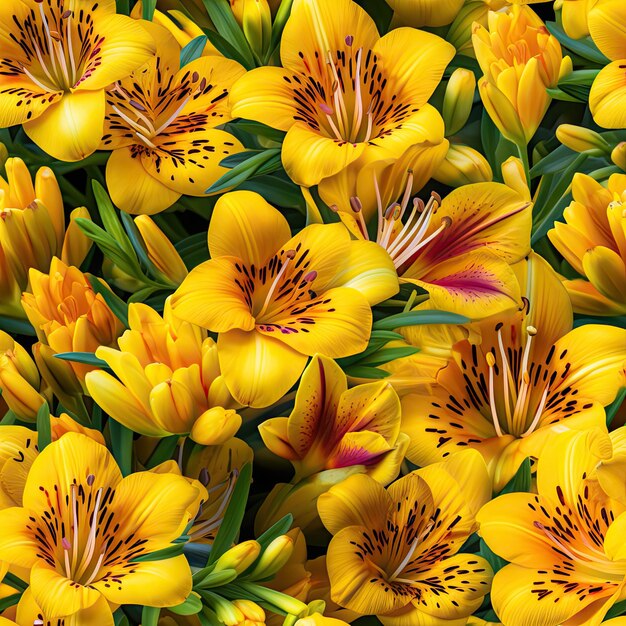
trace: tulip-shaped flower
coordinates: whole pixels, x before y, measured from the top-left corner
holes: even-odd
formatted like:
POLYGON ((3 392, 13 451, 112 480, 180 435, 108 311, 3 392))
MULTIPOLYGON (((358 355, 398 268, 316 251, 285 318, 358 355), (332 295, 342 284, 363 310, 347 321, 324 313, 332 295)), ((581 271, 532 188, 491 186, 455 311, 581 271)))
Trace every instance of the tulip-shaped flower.
POLYGON ((5 127, 22 123, 25 132, 35 143, 53 157, 65 161, 79 161, 96 150, 102 137, 105 111, 105 90, 111 83, 124 77, 148 60, 155 50, 152 39, 139 22, 126 16, 116 15, 116 0, 6 0, 0 4, 0 38, 3 52, 0 61, 0 126, 5 127))
POLYGON ((165 437, 173 434, 190 435, 196 442, 211 445, 222 444, 233 436, 241 424, 241 418, 232 408, 237 406, 229 393, 220 373, 216 343, 199 327, 178 319, 173 315, 168 300, 163 317, 145 304, 135 303, 129 306, 129 329, 118 340, 119 350, 104 346, 96 349, 96 356, 105 361, 117 377, 99 369, 86 375, 86 385, 90 395, 109 415, 132 430, 151 437, 165 437))
POLYGON ((537 494, 525 493, 505 494, 486 504, 478 514, 481 536, 495 553, 510 562, 494 578, 491 599, 496 612, 506 626, 525 626, 532 623, 547 626, 583 624, 600 624, 609 609, 623 598, 626 581, 626 554, 624 540, 626 529, 626 502, 617 500, 604 490, 597 468, 601 461, 610 459, 612 451, 611 441, 605 432, 593 429, 582 432, 560 434, 551 443, 550 453, 539 460, 537 472, 537 494))
POLYGON ((230 391, 239 403, 256 407, 267 406, 281 397, 297 381, 309 357, 318 352, 333 359, 361 352, 367 346, 372 317, 370 306, 394 295, 398 289, 397 277, 391 260, 375 243, 351 240, 348 232, 342 224, 313 224, 292 237, 287 220, 257 194, 245 191, 235 191, 222 196, 215 206, 208 232, 210 259, 192 270, 172 298, 173 313, 182 318, 219 334, 217 342, 221 372, 230 391))
POLYGON ((576 312, 594 315, 626 315, 626 174, 612 174, 606 188, 588 175, 576 173, 572 185, 573 202, 564 210, 565 224, 557 222, 554 229, 548 233, 550 240, 577 272, 586 278, 564 281, 576 312))
POLYGON ((180 476, 141 472, 123 478, 112 456, 104 446, 81 434, 69 433, 49 445, 34 461, 25 484, 22 506, 0 510, 0 550, 3 560, 12 565, 30 570, 30 589, 33 598, 47 619, 66 618, 78 626, 98 625, 109 626, 114 623, 111 612, 120 604, 135 603, 150 606, 173 606, 184 601, 191 590, 191 573, 185 557, 181 555, 161 560, 137 562, 135 558, 166 548, 183 533, 193 513, 189 510, 198 497, 199 491, 180 476))
POLYGON ((319 498, 318 507, 324 525, 334 535, 328 547, 327 563, 332 599, 339 604, 361 614, 374 614, 386 626, 400 626, 406 624, 460 624, 480 606, 490 587, 491 569, 485 559, 477 555, 458 553, 464 542, 476 530, 475 515, 492 494, 484 460, 475 451, 465 450, 440 463, 408 474, 385 489, 371 477, 360 475, 350 477, 319 498))
POLYGON ((626 85, 624 81, 624 68, 626 64, 626 33, 622 27, 626 19, 626 4, 620 0, 600 0, 588 11, 588 24, 592 39, 603 54, 611 61, 600 72, 593 82, 589 96, 589 106, 595 122, 605 128, 626 128, 626 112, 622 102, 626 96, 626 85))
POLYGON ((323 181, 319 187, 321 197, 338 211, 340 217, 356 238, 374 241, 387 252, 393 262, 401 282, 412 283, 428 291, 433 308, 461 313, 471 318, 478 318, 520 304, 517 282, 509 265, 520 260, 530 251, 531 204, 507 186, 499 183, 477 183, 456 189, 443 199, 434 193, 426 204, 418 198, 411 200, 416 174, 411 167, 413 158, 407 154, 395 162, 379 161, 360 171, 349 197, 341 181, 323 181))
POLYGON ((603 424, 605 420, 603 407, 611 403, 624 382, 623 370, 626 359, 626 329, 590 324, 572 330, 573 316, 569 298, 557 275, 543 259, 533 254, 530 259, 515 266, 526 306, 520 311, 505 312, 476 323, 480 343, 467 339, 455 344, 448 365, 439 372, 436 384, 429 393, 410 394, 403 398, 403 430, 412 438, 407 453, 409 459, 421 466, 438 461, 459 448, 474 447, 483 454, 493 479, 495 492, 500 491, 513 476, 526 457, 539 458, 545 453, 550 454, 550 439, 556 433, 567 429, 580 430, 603 424))
POLYGON ((367 152, 387 153, 397 157, 411 145, 424 141, 425 129, 433 113, 427 102, 440 80, 446 66, 454 55, 454 48, 436 35, 409 28, 397 28, 381 38, 371 17, 352 0, 297 0, 294 4, 282 36, 281 47, 282 68, 263 67, 250 71, 238 81, 231 92, 233 115, 258 121, 287 132, 282 149, 282 157, 287 173, 298 184, 308 187, 318 184, 323 178, 334 175, 367 152))
POLYGON ((113 150, 106 169, 107 185, 113 201, 119 208, 130 213, 153 214, 165 210, 183 195, 201 196, 227 169, 219 166, 220 161, 230 154, 243 150, 241 143, 232 135, 215 127, 231 120, 228 98, 231 86, 245 71, 237 62, 219 56, 201 57, 180 68, 180 47, 165 28, 152 23, 149 28, 157 43, 157 54, 144 65, 128 76, 114 82, 107 91, 105 128, 100 149, 113 150))
POLYGON ((551 101, 546 89, 556 87, 559 76, 572 66, 567 57, 563 59, 559 42, 547 29, 539 17, 527 6, 514 5, 506 10, 496 12, 490 11, 488 17, 488 28, 476 24, 472 39, 476 56, 484 76, 478 81, 480 95, 489 115, 500 131, 506 138, 520 146, 526 146, 535 133, 551 101))

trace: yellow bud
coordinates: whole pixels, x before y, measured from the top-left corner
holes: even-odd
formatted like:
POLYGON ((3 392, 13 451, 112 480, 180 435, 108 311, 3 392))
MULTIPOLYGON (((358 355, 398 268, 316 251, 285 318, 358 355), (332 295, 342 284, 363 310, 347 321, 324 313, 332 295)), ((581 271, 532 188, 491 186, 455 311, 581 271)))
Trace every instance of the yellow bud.
POLYGON ((473 72, 463 68, 457 68, 452 74, 447 85, 444 97, 442 114, 445 124, 446 132, 446 136, 454 135, 462 129, 468 120, 472 107, 476 84, 475 76, 473 72))
POLYGON ((510 157, 502 164, 501 169, 504 183, 509 187, 519 193, 525 200, 530 201, 531 197, 530 192, 526 178, 524 167, 521 161, 518 157, 510 157))
POLYGON ((147 215, 140 215, 133 220, 139 231, 144 242, 149 259, 163 275, 167 277, 175 287, 179 285, 187 275, 187 269, 182 259, 171 242, 152 219, 147 215))
POLYGON ((619 142, 611 152, 611 158, 612 162, 626 172, 626 142, 619 142))
POLYGON ((0 142, 0 172, 4 173, 5 169, 5 164, 8 158, 8 151, 6 147, 3 143, 0 142))
POLYGON ((66 230, 62 250, 61 259, 68 265, 80 266, 86 257, 92 245, 92 240, 86 236, 76 223, 76 218, 91 219, 88 209, 85 207, 80 207, 73 210, 70 214, 70 221, 66 230))
POLYGON ((239 574, 246 570, 259 556, 261 549, 260 544, 254 540, 248 540, 232 547, 226 552, 216 561, 214 571, 218 571, 226 569, 233 569, 239 574))
POLYGON ((474 56, 474 53, 471 39, 472 35, 472 27, 475 22, 483 25, 487 25, 487 16, 489 9, 488 4, 482 0, 470 0, 465 3, 450 26, 446 38, 448 42, 455 46, 457 52, 465 55, 474 56))
POLYGON ((232 409, 225 409, 220 406, 215 406, 204 412, 193 424, 190 435, 195 442, 204 445, 219 445, 223 444, 235 435, 241 426, 242 420, 240 416, 232 409))
POLYGON ((260 57, 264 55, 267 51, 271 40, 272 22, 271 11, 267 0, 231 0, 231 7, 237 21, 242 28, 243 32, 253 51, 260 57))
POLYGON ((567 124, 561 124, 556 131, 557 139, 564 145, 576 152, 583 153, 588 153, 593 156, 601 156, 610 152, 611 148, 601 135, 594 131, 583 127, 567 124))
POLYGON ((257 623, 264 624, 266 618, 264 610, 255 602, 248 600, 233 600, 233 605, 243 613, 245 619, 257 623))
POLYGON ((13 318, 25 318, 25 314, 21 305, 21 297, 22 291, 7 257, 4 250, 0 244, 0 314, 13 318))
POLYGON ((493 176, 491 168, 484 156, 474 149, 468 146, 456 144, 451 144, 445 159, 439 166, 433 175, 436 180, 451 187, 456 187, 466 184, 491 181, 493 176))
POLYGON ((103 276, 109 284, 122 290, 131 293, 136 292, 144 286, 141 282, 121 269, 109 259, 105 258, 102 265, 103 276))
POLYGON ((294 541, 289 535, 282 535, 273 540, 267 547, 262 554, 253 570, 249 576, 251 580, 266 579, 272 577, 285 565, 293 553, 294 545, 294 541))

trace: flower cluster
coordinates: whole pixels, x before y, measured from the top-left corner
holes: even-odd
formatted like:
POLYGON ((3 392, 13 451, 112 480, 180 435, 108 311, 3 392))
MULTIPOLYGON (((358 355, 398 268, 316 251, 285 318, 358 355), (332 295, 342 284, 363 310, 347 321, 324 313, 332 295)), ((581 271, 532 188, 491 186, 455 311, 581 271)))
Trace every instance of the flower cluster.
POLYGON ((626 626, 626 0, 0 0, 0 626, 626 626))

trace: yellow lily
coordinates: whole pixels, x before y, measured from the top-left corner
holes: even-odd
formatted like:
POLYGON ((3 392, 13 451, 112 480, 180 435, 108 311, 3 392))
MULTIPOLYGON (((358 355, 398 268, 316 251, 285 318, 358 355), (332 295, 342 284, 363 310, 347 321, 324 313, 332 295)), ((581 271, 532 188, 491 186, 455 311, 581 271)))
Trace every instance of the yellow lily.
POLYGON ((565 223, 555 222, 555 228, 548 232, 549 239, 575 270, 585 278, 564 281, 576 312, 594 315, 621 315, 626 313, 626 293, 624 289, 626 282, 626 174, 612 174, 606 188, 589 176, 581 173, 576 173, 572 182, 573 200, 564 212, 565 223))
POLYGON ((560 435, 551 441, 550 453, 539 460, 537 474, 537 494, 523 493, 505 494, 486 504, 478 514, 481 536, 495 553, 511 562, 495 575, 491 597, 495 611, 506 626, 524 626, 532 622, 548 626, 584 624, 599 624, 614 603, 626 598, 626 555, 623 542, 626 520, 626 506, 604 493, 595 471, 599 462, 611 457, 611 442, 605 431, 593 430, 560 435))
POLYGON ((66 263, 80 266, 91 246, 91 242, 78 228, 74 221, 77 217, 90 218, 86 207, 76 208, 70 215, 70 222, 66 229, 63 201, 57 180, 50 167, 40 167, 35 176, 34 184, 26 165, 22 159, 15 157, 7 160, 5 164, 7 179, 0 177, 0 246, 7 258, 13 274, 22 290, 27 288, 29 268, 34 268, 44 272, 48 271, 52 258, 57 255, 66 263))
POLYGON ((367 344, 372 316, 370 306, 395 294, 398 289, 397 277, 391 261, 385 252, 373 243, 352 240, 342 224, 312 224, 293 237, 286 219, 259 195, 248 191, 237 191, 223 195, 216 204, 209 228, 208 237, 211 259, 193 269, 172 297, 172 308, 175 315, 219 334, 217 342, 220 368, 229 391, 240 404, 258 407, 267 406, 280 398, 296 381, 304 369, 308 356, 319 353, 332 359, 361 352, 367 344))
POLYGON ((100 148, 113 151, 106 167, 107 185, 113 201, 120 209, 130 213, 155 214, 167 208, 184 195, 203 196, 207 188, 228 170, 218 165, 225 156, 244 150, 241 143, 228 133, 215 127, 231 119, 228 97, 233 83, 244 73, 244 69, 232 60, 216 56, 198 58, 181 68, 179 46, 167 30, 152 23, 149 28, 157 43, 157 53, 150 61, 129 75, 116 81, 107 91, 105 128, 100 148))
POLYGON ((37 334, 39 341, 33 348, 36 361, 42 374, 55 393, 60 397, 80 395, 83 391, 84 375, 94 367, 69 361, 63 362, 55 358, 54 354, 70 352, 95 352, 98 347, 112 345, 124 327, 109 307, 102 296, 94 291, 86 276, 78 268, 67 265, 56 257, 51 260, 49 273, 43 273, 35 269, 30 269, 30 292, 23 293, 22 304, 25 312, 37 334))
POLYGON ((102 346, 96 349, 96 356, 108 364, 115 376, 101 370, 95 370, 87 374, 85 381, 89 395, 113 418, 136 432, 152 437, 164 437, 174 434, 189 435, 197 442, 207 445, 222 444, 233 436, 241 424, 241 418, 232 408, 237 406, 228 392, 220 372, 216 344, 203 329, 175 318, 167 300, 163 317, 143 303, 132 303, 129 308, 129 328, 118 340, 119 349, 102 346))
POLYGON ((595 122, 600 126, 606 128, 626 128, 626 113, 620 103, 626 95, 626 85, 623 79, 626 62, 626 34, 621 27, 626 19, 626 5, 619 0, 598 0, 588 13, 588 24, 591 37, 598 48, 611 61, 602 69, 593 82, 589 96, 589 106, 595 122))
POLYGON ((149 606, 173 606, 184 601, 191 590, 191 572, 183 555, 156 561, 135 562, 136 557, 166 548, 182 533, 189 521, 189 505, 196 501, 198 491, 180 476, 141 472, 123 478, 112 456, 105 447, 82 434, 67 433, 40 453, 31 466, 24 489, 23 506, 0 510, 3 532, 0 543, 3 559, 11 565, 30 569, 30 588, 34 600, 47 618, 73 617, 75 625, 113 624, 111 609, 123 603, 137 603, 149 606))
POLYGON ((105 111, 105 89, 112 83, 124 77, 148 60, 154 51, 153 41, 142 25, 128 17, 116 14, 115 0, 73 0, 5 0, 0 9, 0 36, 4 55, 0 63, 0 125, 4 127, 22 124, 25 132, 39 147, 55 158, 65 161, 79 161, 96 150, 102 137, 105 111))
POLYGON ((589 35, 589 12, 598 0, 555 0, 555 9, 561 9, 561 21, 563 28, 568 35, 575 39, 579 39, 589 35))
POLYGON ((539 458, 546 452, 552 454, 549 447, 552 435, 565 430, 582 430, 603 424, 605 419, 603 407, 611 403, 624 382, 623 366, 626 359, 626 330, 610 326, 589 324, 572 330, 573 316, 569 298, 557 275, 543 259, 534 254, 515 267, 525 303, 524 309, 494 316, 474 325, 480 340, 463 340, 456 344, 448 364, 437 376, 438 385, 429 393, 412 394, 403 398, 403 429, 412 439, 406 456, 420 466, 435 462, 461 447, 474 447, 482 453, 488 465, 496 493, 504 487, 526 457, 539 458))
POLYGON ((432 34, 408 28, 395 29, 381 38, 371 17, 352 0, 296 0, 284 30, 281 45, 282 68, 264 67, 247 72, 234 86, 231 93, 233 115, 258 121, 287 132, 282 149, 282 158, 287 173, 297 184, 309 187, 338 172, 367 153, 399 157, 409 146, 423 141, 425 120, 432 116, 432 110, 426 104, 440 80, 446 66, 454 55, 454 48, 442 39, 432 34))
POLYGON ((412 624, 428 624, 461 623, 480 606, 490 587, 491 568, 481 556, 457 553, 465 541, 476 528, 475 515, 490 496, 489 480, 484 461, 475 451, 467 450, 433 466, 415 471, 396 481, 385 490, 378 482, 365 475, 352 476, 319 498, 318 507, 323 523, 333 536, 328 548, 327 562, 333 601, 361 614, 374 614, 386 626, 402 626, 412 624))
POLYGON ((428 291, 433 308, 459 312, 473 319, 514 306, 520 302, 517 284, 509 264, 519 261, 530 251, 531 203, 505 185, 497 183, 480 183, 459 187, 442 199, 434 192, 426 204, 417 198, 410 202, 415 175, 410 165, 411 159, 406 157, 389 164, 374 163, 372 167, 362 169, 356 181, 356 188, 322 182, 319 188, 323 200, 336 208, 340 217, 356 238, 375 241, 391 257, 401 282, 412 283, 428 291))
POLYGON ((568 57, 563 59, 560 45, 557 39, 549 33, 540 18, 527 6, 515 5, 499 12, 490 11, 488 17, 488 28, 476 24, 472 38, 475 53, 484 76, 479 81, 479 91, 484 105, 493 121, 504 136, 516 144, 525 146, 534 135, 551 101, 545 89, 556 87, 559 77, 572 67, 568 57))

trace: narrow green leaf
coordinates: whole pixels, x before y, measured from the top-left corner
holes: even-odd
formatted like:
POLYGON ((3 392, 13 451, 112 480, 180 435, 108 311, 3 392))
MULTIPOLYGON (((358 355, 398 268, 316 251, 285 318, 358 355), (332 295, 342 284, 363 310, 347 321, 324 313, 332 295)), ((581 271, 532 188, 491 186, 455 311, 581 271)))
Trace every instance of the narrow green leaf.
POLYGON ((560 25, 555 22, 546 22, 546 26, 551 34, 555 36, 563 46, 580 56, 594 63, 604 66, 610 62, 598 49, 590 38, 586 37, 579 40, 574 39, 568 36, 560 25))
POLYGON ((128 304, 111 291, 98 277, 88 274, 87 276, 90 283, 95 292, 101 295, 111 310, 127 329, 129 325, 128 320, 128 304))
POLYGON ((158 623, 161 609, 157 607, 152 607, 144 606, 142 610, 141 619, 141 626, 158 626, 158 623))
POLYGON ((531 467, 531 463, 530 458, 526 458, 522 463, 513 477, 505 486, 498 495, 517 492, 529 492, 532 484, 531 467))
POLYGON ((609 610, 606 615, 607 620, 608 619, 620 616, 626 614, 626 600, 622 600, 615 603, 609 610))
POLYGON ((358 365, 354 365, 345 369, 346 374, 352 377, 356 378, 381 379, 390 376, 390 372, 378 369, 379 368, 358 365))
POLYGON ((193 61, 201 57, 203 51, 208 40, 207 35, 200 35, 191 40, 188 44, 183 47, 180 54, 180 66, 181 68, 193 61))
POLYGON ((111 436, 111 446, 113 455, 119 465, 122 475, 126 476, 132 473, 133 437, 133 431, 127 428, 118 422, 111 418, 108 422, 111 436))
POLYGON ((262 551, 276 538, 287 533, 291 527, 293 520, 293 515, 289 513, 276 522, 268 529, 257 538, 257 542, 261 545, 262 551))
POLYGON ((408 326, 432 324, 465 324, 471 321, 469 318, 452 312, 429 310, 420 310, 401 313, 384 318, 375 322, 373 326, 374 330, 392 330, 396 328, 408 326))
POLYGON ((261 151, 253 156, 229 170, 207 189, 205 193, 210 194, 220 192, 235 186, 255 175, 265 174, 280 169, 281 165, 280 156, 280 148, 261 151))
POLYGON ((361 361, 362 365, 373 366, 378 366, 387 363, 396 359, 403 358, 418 353, 420 349, 413 346, 405 346, 407 347, 402 347, 383 349, 376 351, 375 353, 361 361))
POLYGON ((116 10, 118 14, 129 15, 130 11, 129 0, 116 0, 116 10))
POLYGON ((577 158, 578 154, 566 146, 561 145, 543 158, 530 169, 530 176, 533 178, 544 175, 548 173, 561 172, 565 169, 577 158))
POLYGON ((178 444, 179 439, 179 435, 172 435, 172 436, 161 439, 148 459, 146 463, 146 468, 151 469, 166 461, 171 459, 178 444))
POLYGON ((231 124, 236 128, 256 136, 261 136, 279 143, 281 144, 286 134, 284 131, 278 130, 259 122, 243 119, 231 124))
POLYGON ((281 1, 273 21, 270 44, 266 60, 268 60, 279 44, 283 30, 291 11, 293 0, 281 0, 281 1))
POLYGON ((148 562, 165 560, 171 558, 181 555, 184 551, 185 543, 181 543, 177 544, 174 544, 165 548, 146 554, 131 559, 132 562, 148 562))
POLYGON ((265 149, 260 149, 256 150, 248 150, 230 155, 221 160, 219 164, 220 166, 231 169, 247 161, 251 158, 257 155, 265 152, 265 149))
POLYGON ((142 18, 148 21, 152 21, 154 14, 157 0, 143 0, 142 7, 142 18))
POLYGON ((52 433, 51 435, 50 412, 47 401, 41 405, 38 411, 36 419, 37 435, 37 444, 40 452, 51 443, 52 433))
POLYGON ((173 613, 181 615, 194 615, 200 612, 203 606, 200 596, 192 592, 183 603, 173 607, 169 607, 168 610, 173 613))
POLYGON ((16 605, 19 601, 21 597, 22 593, 17 593, 5 597, 0 600, 0 612, 1 612, 12 606, 16 605))
POLYGON ((216 537, 213 543, 207 566, 213 563, 232 546, 238 536, 246 508, 247 500, 251 482, 252 468, 251 464, 247 463, 242 467, 238 477, 228 506, 216 537))
POLYGON ((102 185, 97 180, 92 180, 92 186, 94 197, 96 201, 101 219, 105 230, 131 258, 134 253, 133 247, 117 215, 116 210, 111 201, 108 194, 102 185))
POLYGON ((28 320, 15 319, 3 316, 0 316, 0 329, 11 335, 37 336, 35 330, 28 320))

